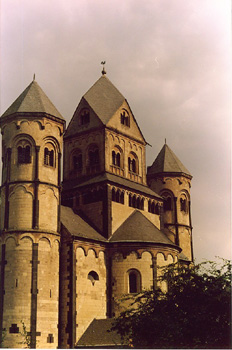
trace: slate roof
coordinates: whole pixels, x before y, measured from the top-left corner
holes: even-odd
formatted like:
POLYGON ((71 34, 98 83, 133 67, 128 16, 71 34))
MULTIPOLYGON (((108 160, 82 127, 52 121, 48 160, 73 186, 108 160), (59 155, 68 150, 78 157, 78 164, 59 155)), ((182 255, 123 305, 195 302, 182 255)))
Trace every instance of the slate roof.
POLYGON ((72 209, 68 207, 62 206, 61 207, 61 222, 72 235, 78 237, 87 239, 91 239, 96 241, 105 242, 106 240, 104 237, 95 230, 78 215, 74 213, 72 209))
POLYGON ((103 123, 103 124, 107 124, 107 123, 114 114, 121 106, 125 99, 124 97, 105 75, 102 75, 90 89, 86 93, 83 97, 94 111, 103 123))
POLYGON ((91 185, 91 184, 100 183, 106 181, 112 182, 119 185, 124 186, 132 190, 138 191, 142 193, 156 197, 162 199, 162 197, 160 196, 152 190, 147 186, 134 182, 119 176, 109 173, 105 172, 105 173, 99 175, 83 182, 83 183, 75 185, 70 181, 66 182, 63 183, 63 188, 66 190, 71 189, 78 188, 91 185))
POLYGON ((187 168, 185 167, 174 153, 167 144, 164 144, 164 145, 151 167, 148 168, 148 175, 162 173, 183 173, 188 175, 191 176, 191 175, 187 168))
POLYGON ((135 210, 124 222, 115 232, 112 236, 109 241, 113 243, 114 242, 136 242, 151 243, 166 244, 171 245, 176 248, 178 247, 161 231, 145 217, 142 213, 137 210, 135 210))
POLYGON ((37 82, 33 80, 25 90, 21 94, 3 114, 1 118, 17 113, 45 113, 49 115, 54 116, 63 120, 65 120, 53 104, 40 87, 37 82))
POLYGON ((111 328, 113 323, 113 319, 94 319, 81 337, 77 343, 76 347, 114 347, 122 345, 120 336, 116 331, 112 331, 108 332, 111 328))

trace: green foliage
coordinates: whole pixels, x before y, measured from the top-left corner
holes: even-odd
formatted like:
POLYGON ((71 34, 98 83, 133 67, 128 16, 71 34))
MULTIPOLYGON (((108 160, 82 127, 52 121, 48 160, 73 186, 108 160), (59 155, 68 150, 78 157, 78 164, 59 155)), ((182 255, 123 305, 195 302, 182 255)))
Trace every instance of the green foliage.
POLYGON ((6 330, 7 329, 2 329, 1 339, 0 344, 0 348, 5 348, 4 343, 5 338, 7 333, 6 330))
POLYGON ((22 335, 23 339, 19 344, 23 344, 27 349, 31 348, 31 338, 29 334, 28 336, 28 334, 25 323, 21 320, 22 328, 23 328, 22 332, 19 333, 22 335))
POLYGON ((169 290, 165 293, 159 289, 155 291, 146 291, 135 297, 130 309, 122 313, 116 320, 112 329, 116 330, 121 336, 125 345, 137 348, 199 348, 203 349, 226 348, 230 348, 231 342, 231 262, 224 260, 220 267, 214 262, 202 263, 189 268, 172 265, 165 269, 159 282, 166 281, 169 290))

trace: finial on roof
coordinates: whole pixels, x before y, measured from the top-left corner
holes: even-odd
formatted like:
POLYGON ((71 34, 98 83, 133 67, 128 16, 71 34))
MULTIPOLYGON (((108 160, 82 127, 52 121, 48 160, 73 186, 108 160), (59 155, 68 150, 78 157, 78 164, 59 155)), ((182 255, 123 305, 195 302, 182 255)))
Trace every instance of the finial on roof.
POLYGON ((106 73, 104 65, 105 65, 106 61, 102 61, 101 64, 103 65, 102 74, 103 75, 107 74, 106 73))
POLYGON ((33 81, 35 81, 35 72, 33 76, 33 81))
POLYGON ((165 145, 166 143, 166 137, 165 139, 165 145))

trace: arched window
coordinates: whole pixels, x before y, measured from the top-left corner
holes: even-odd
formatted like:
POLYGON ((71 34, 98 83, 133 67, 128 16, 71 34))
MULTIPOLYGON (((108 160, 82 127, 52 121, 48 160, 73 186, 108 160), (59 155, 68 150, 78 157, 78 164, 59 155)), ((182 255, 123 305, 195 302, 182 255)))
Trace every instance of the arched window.
POLYGON ((51 149, 50 151, 47 147, 45 147, 44 152, 44 164, 48 166, 54 167, 54 150, 51 149))
POLYGON ((139 173, 138 164, 138 159, 134 154, 130 154, 128 158, 128 168, 129 172, 137 173, 137 174, 139 173))
POLYGON ((90 121, 90 115, 89 110, 85 109, 81 111, 80 118, 80 125, 84 125, 89 123, 90 121))
POLYGON ((96 281, 100 280, 99 279, 99 275, 94 271, 90 271, 88 275, 88 279, 91 281, 92 285, 94 285, 96 281))
POLYGON ((180 201, 180 210, 186 213, 187 211, 187 199, 186 198, 182 198, 181 196, 180 201))
POLYGON ((73 155, 73 160, 72 158, 73 164, 73 169, 79 171, 83 170, 82 169, 82 154, 81 153, 73 155))
POLYGON ((155 214, 159 215, 160 213, 160 208, 158 204, 159 203, 156 203, 155 208, 155 214))
POLYGON ((168 211, 172 210, 172 201, 171 197, 168 197, 164 199, 164 211, 168 211))
POLYGON ((129 293, 139 293, 141 290, 141 276, 139 271, 135 269, 132 269, 128 271, 129 287, 129 293))
POLYGON ((112 190, 112 201, 116 201, 116 192, 114 188, 112 190))
POLYGON ((21 164, 26 164, 31 163, 31 147, 28 145, 24 146, 26 147, 20 146, 19 145, 17 149, 18 151, 18 163, 21 164))
POLYGON ((121 158, 121 151, 117 148, 119 147, 115 147, 115 148, 112 152, 112 165, 119 167, 121 167, 122 169, 121 158))
POLYGON ((92 166, 99 164, 99 151, 97 147, 90 149, 89 152, 89 165, 92 166))
POLYGON ((128 112, 125 110, 123 110, 121 114, 121 124, 129 127, 130 125, 130 120, 128 112))

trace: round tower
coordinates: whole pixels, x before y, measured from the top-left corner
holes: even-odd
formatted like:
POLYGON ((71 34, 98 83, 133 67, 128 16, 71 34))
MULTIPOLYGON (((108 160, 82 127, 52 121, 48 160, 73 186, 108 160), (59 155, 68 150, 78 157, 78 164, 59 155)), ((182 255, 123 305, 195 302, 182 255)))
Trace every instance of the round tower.
POLYGON ((151 167, 148 167, 147 178, 148 184, 152 190, 153 190, 163 197, 164 201, 162 217, 164 230, 168 237, 176 244, 182 248, 182 252, 180 256, 183 260, 193 261, 192 234, 190 190, 192 177, 189 172, 166 143, 163 147, 151 167))
POLYGON ((65 122, 63 118, 36 82, 32 82, 0 118, 0 124, 2 136, 2 159, 3 163, 2 172, 1 201, 0 230, 0 327, 2 331, 0 340, 3 347, 16 348, 25 347, 25 344, 32 348, 53 348, 58 346, 58 302, 59 280, 59 253, 60 229, 59 225, 60 207, 60 183, 62 138, 65 122))

